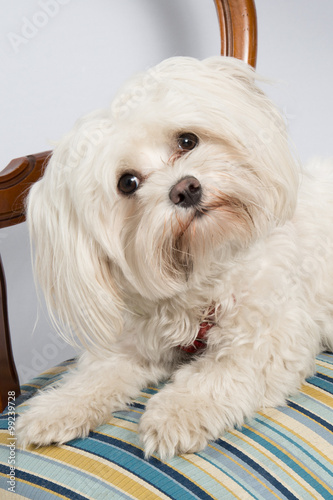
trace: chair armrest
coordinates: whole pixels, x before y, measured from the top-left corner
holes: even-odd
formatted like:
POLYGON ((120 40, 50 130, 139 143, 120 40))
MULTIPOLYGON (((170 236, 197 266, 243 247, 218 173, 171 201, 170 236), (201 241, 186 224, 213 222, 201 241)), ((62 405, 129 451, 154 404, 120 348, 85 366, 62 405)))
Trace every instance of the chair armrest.
POLYGON ((4 170, 0 174, 0 228, 7 227, 25 221, 25 199, 30 186, 42 176, 46 165, 53 151, 47 151, 40 153, 30 155, 12 160, 4 170))
MULTIPOLYGON (((25 221, 25 199, 31 185, 41 177, 52 151, 44 152, 12 160, 4 170, 0 174, 0 229, 25 221)), ((16 396, 20 396, 20 391, 19 382, 12 352, 8 319, 6 284, 2 261, 0 255, 0 382, 0 412, 2 412, 8 403, 8 391, 14 391, 16 396)))

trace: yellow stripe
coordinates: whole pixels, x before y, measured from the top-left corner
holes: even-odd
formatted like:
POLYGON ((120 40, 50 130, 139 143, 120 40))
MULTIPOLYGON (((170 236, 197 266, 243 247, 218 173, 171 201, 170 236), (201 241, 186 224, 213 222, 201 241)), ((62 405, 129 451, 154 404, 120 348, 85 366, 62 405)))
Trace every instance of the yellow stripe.
MULTIPOLYGON (((233 481, 230 477, 226 475, 212 464, 198 456, 193 454, 187 454, 181 456, 181 458, 192 464, 214 479, 216 482, 222 486, 228 491, 233 494, 235 494, 235 490, 239 489, 239 495, 234 498, 241 499, 244 492, 243 488, 233 481), (232 483, 232 490, 225 483, 232 483), (202 468, 198 462, 202 462, 204 464, 202 468), (210 474, 208 470, 214 471, 214 474, 210 474), (221 479, 221 481, 218 479, 218 475, 221 479)), ((117 420, 117 422, 109 426, 112 427, 117 427, 131 431, 137 433, 137 424, 123 420, 117 420), (124 422, 124 425, 121 424, 124 422)), ((168 462, 168 466, 190 480, 193 484, 197 484, 192 479, 176 468, 172 467, 173 466, 168 462)), ((107 435, 109 434, 96 431, 100 434, 107 435)), ((114 432, 110 434, 114 437, 114 432)), ((202 485, 197 485, 202 489, 202 485)), ((133 443, 129 443, 129 444, 133 445, 133 443)), ((119 439, 118 437, 115 438, 119 439)))
POLYGON ((317 372, 317 373, 326 376, 324 377, 331 379, 327 382, 332 383, 333 381, 333 373, 329 375, 327 373, 325 370, 319 368, 325 368, 323 367, 318 367, 317 372))
MULTIPOLYGON (((313 422, 317 425, 326 430, 324 431, 330 432, 322 423, 307 415, 307 418, 313 422)), ((314 415, 316 415, 326 422, 331 423, 317 412, 313 411, 312 411, 314 415)), ((304 417, 304 414, 300 411, 295 408, 292 409, 304 417)), ((303 405, 302 402, 298 402, 298 406, 299 406, 306 409, 306 406, 303 405)), ((313 399, 318 400, 318 398, 316 397, 311 396, 311 395, 309 392, 308 396, 312 397, 313 399)), ((302 391, 304 394, 304 388, 303 386, 302 391)), ((315 433, 315 437, 319 435, 315 433)), ((327 441, 324 441, 324 442, 328 444, 327 441)), ((311 389, 311 386, 308 388, 311 389)))
POLYGON ((208 446, 215 450, 216 451, 220 454, 224 456, 231 461, 241 468, 254 479, 258 482, 279 500, 280 500, 280 497, 270 488, 256 476, 248 469, 244 467, 241 463, 237 461, 230 456, 223 452, 219 449, 210 444, 208 446))
MULTIPOLYGON (((240 500, 245 497, 241 496, 244 494, 244 489, 235 482, 228 476, 224 474, 221 470, 215 467, 214 465, 198 456, 193 454, 186 454, 181 456, 181 458, 192 464, 211 477, 218 483, 231 493, 235 495, 235 490, 239 490, 239 495, 234 497, 240 500), (227 482, 232 484, 232 490, 226 485, 226 481, 227 482), (205 466, 201 467, 197 462, 203 462, 205 466), (208 470, 214 471, 214 474, 210 474, 208 470), (217 476, 224 480, 220 482, 217 476)), ((177 468, 173 467, 169 461, 168 466, 183 476, 187 478, 194 484, 195 484, 209 495, 212 495, 205 490, 201 484, 195 482, 193 479, 182 472, 177 468)), ((121 423, 121 419, 115 424, 113 426, 127 429, 127 425, 122 427, 121 423)), ((137 432, 137 424, 132 424, 134 428, 128 428, 129 431, 137 432)), ((131 423, 126 421, 126 424, 131 423)), ((105 434, 101 432, 97 433, 105 434)), ((133 445, 133 443, 127 443, 133 445)))
MULTIPOLYGON (((139 477, 135 476, 133 473, 124 469, 120 466, 105 459, 101 457, 98 457, 98 467, 99 463, 103 463, 109 468, 111 467, 118 471, 122 473, 125 470, 126 480, 128 476, 132 478, 139 484, 145 487, 146 485, 145 481, 139 477)), ((151 490, 152 494, 156 495, 156 497, 150 496, 151 499, 157 498, 163 500, 170 500, 170 497, 165 495, 164 493, 157 489, 152 485, 148 485, 151 490)), ((90 458, 90 452, 85 450, 80 449, 76 449, 77 453, 90 458)), ((142 496, 143 500, 147 497, 142 496)), ((136 496, 132 498, 136 498, 136 496)), ((136 490, 135 493, 136 495, 136 490)))
MULTIPOLYGON (((326 359, 331 360, 331 362, 327 361, 329 362, 326 362, 332 366, 332 356, 333 355, 322 352, 321 355, 321 357, 328 358, 326 359)), ((316 363, 318 363, 322 362, 322 360, 316 359, 316 363)))
MULTIPOLYGON (((250 438, 242 434, 237 431, 231 433, 236 435, 238 439, 242 440, 246 442, 265 456, 269 460, 276 464, 276 466, 283 470, 288 476, 298 484, 311 496, 316 500, 318 500, 318 495, 316 491, 311 488, 311 492, 308 488, 308 483, 295 473, 288 465, 258 443, 250 438), (300 481, 296 478, 300 477, 300 481)), ((244 427, 250 430, 277 448, 285 454, 294 461, 300 465, 302 469, 306 469, 293 455, 288 452, 282 447, 272 440, 265 435, 258 431, 258 430, 247 425, 244 425, 244 427)), ((290 490, 290 486, 283 482, 286 489, 290 490)), ((271 470, 270 473, 276 477, 276 476, 271 470)), ((280 482, 282 482, 281 478, 277 477, 280 482)), ((297 496, 295 492, 293 491, 294 496, 297 496)), ((262 465, 261 465, 264 469, 266 468, 262 465)))
POLYGON ((304 383, 301 388, 301 392, 311 397, 312 398, 317 400, 327 405, 328 407, 333 408, 333 396, 319 388, 313 386, 307 383, 304 383))
POLYGON ((318 368, 318 366, 324 367, 325 368, 332 372, 332 378, 333 376, 333 368, 332 364, 324 361, 319 361, 318 359, 316 363, 317 367, 317 371, 319 371, 318 368))
MULTIPOLYGON (((70 449, 64 445, 60 447, 52 446, 37 448, 28 447, 27 451, 33 454, 47 457, 70 466, 78 470, 87 472, 90 476, 98 478, 129 495, 135 493, 134 498, 141 498, 145 500, 156 500, 161 498, 160 493, 156 494, 152 489, 156 491, 154 487, 151 488, 149 484, 140 484, 136 477, 133 479, 127 471, 122 472, 122 469, 117 470, 111 462, 106 461, 103 464, 99 459, 89 456, 85 456, 70 449), (91 471, 94 471, 93 475, 91 471)), ((7 436, 0 432, 0 443, 6 444, 7 436)), ((57 484, 68 487, 64 482, 64 484, 57 480, 57 484)))
POLYGON ((333 363, 332 354, 324 356, 331 360, 331 362, 320 359, 316 359, 316 365, 320 365, 322 364, 333 370, 333 363))
MULTIPOLYGON (((182 476, 187 478, 192 484, 194 484, 207 493, 207 495, 211 495, 208 491, 204 489, 202 485, 193 480, 194 479, 190 477, 176 467, 173 467, 171 462, 168 462, 168 467, 172 469, 182 476)), ((131 442, 119 439, 119 437, 115 438, 127 444, 129 444, 136 447, 136 448, 140 449, 139 447, 135 445, 131 442)), ((159 460, 160 460, 158 456, 154 455, 153 456, 159 460)), ((160 496, 157 498, 165 498, 161 496, 160 496)), ((137 433, 137 423, 136 426, 136 430, 135 430, 137 433)), ((147 499, 143 496, 143 500, 147 499)), ((183 456, 180 458, 184 458, 184 454, 183 456)), ((158 495, 161 495, 160 491, 158 495)), ((214 498, 216 497, 211 497, 214 498)))
MULTIPOLYGON (((109 426, 110 428, 115 427, 127 430, 136 433, 138 432, 138 424, 136 423, 131 422, 127 420, 115 417, 113 417, 110 421, 104 424, 109 426)), ((100 432, 102 431, 96 430, 97 433, 105 435, 109 435, 111 434, 100 432)))
MULTIPOLYGON (((58 383, 61 379, 53 381, 53 377, 67 372, 67 366, 65 367, 55 367, 46 371, 41 374, 41 376, 45 377, 46 375, 51 377, 46 381, 41 382, 43 383, 36 381, 34 384, 34 379, 33 379, 29 382, 22 384, 22 393, 25 394, 29 392, 26 388, 27 387, 35 388, 36 389, 40 389, 42 386, 42 390, 43 390, 45 386, 45 390, 54 383, 58 383)), ((37 379, 40 377, 36 377, 37 379)))
POLYGON ((152 500, 158 499, 158 496, 142 484, 138 484, 137 480, 130 477, 129 476, 127 471, 122 472, 113 468, 113 464, 109 462, 106 464, 88 456, 83 456, 65 447, 51 447, 53 446, 30 451, 40 455, 44 455, 58 461, 65 463, 78 470, 87 472, 94 477, 98 478, 118 489, 130 495, 134 493, 139 498, 152 500), (95 473, 91 473, 92 469, 95 473), (98 467, 95 466, 98 462, 98 467))
POLYGON ((133 403, 146 404, 146 400, 145 402, 141 401, 141 398, 143 398, 147 400, 151 399, 150 398, 150 395, 145 394, 141 394, 136 398, 132 399, 131 401, 132 405, 133 403))
MULTIPOLYGON (((297 422, 297 426, 298 428, 302 427, 304 431, 301 436, 301 433, 296 432, 290 427, 286 425, 282 424, 280 420, 279 421, 272 417, 273 416, 268 416, 265 411, 265 414, 261 413, 265 417, 281 427, 285 429, 305 443, 311 448, 324 458, 324 460, 328 461, 331 463, 333 463, 329 458, 328 454, 322 452, 311 443, 303 437, 306 432, 308 435, 313 434, 318 438, 319 436, 312 431, 306 427, 304 427, 301 423, 297 422)), ((309 469, 301 462, 294 457, 293 456, 293 460, 303 469, 328 491, 333 495, 333 490, 324 482, 319 478, 309 469)), ((279 447, 279 449, 283 450, 285 454, 292 457, 292 455, 283 448, 280 448, 275 442, 275 446, 279 447)), ((323 450, 329 444, 324 440, 322 440, 324 443, 323 450)), ((285 419, 286 415, 285 414, 283 420, 294 420, 289 418, 285 419)))
POLYGON ((302 441, 315 451, 325 460, 329 462, 333 465, 333 461, 329 457, 333 457, 333 447, 324 439, 316 433, 300 422, 295 420, 291 417, 273 408, 268 408, 263 412, 258 412, 259 414, 275 423, 279 426, 287 430, 301 441, 302 441), (322 452, 321 450, 328 450, 329 453, 322 452), (304 439, 306 434, 309 439, 304 439))
MULTIPOLYGON (((198 486, 201 490, 205 491, 209 496, 211 494, 203 488, 203 486, 196 482, 190 477, 183 472, 180 471, 177 467, 173 467, 171 462, 168 462, 168 467, 174 470, 178 473, 184 477, 185 477, 192 483, 198 486)), ((117 436, 115 436, 115 438, 123 442, 132 446, 134 446, 139 449, 141 449, 132 442, 121 439, 117 436)), ((127 428, 120 425, 122 421, 120 420, 115 424, 110 427, 114 427, 127 428)), ((137 433, 137 424, 133 424, 133 428, 127 430, 137 433)), ((162 493, 160 491, 159 494, 160 496, 157 498, 164 498, 164 497, 162 493)), ((189 462, 189 460, 185 458, 185 454, 180 457, 182 458, 189 462)), ((103 432, 94 431, 100 434, 106 435, 108 434, 101 433, 103 432)), ((153 456, 159 460, 160 460, 158 456, 154 455, 153 456)), ((187 457, 191 456, 195 456, 191 454, 190 455, 186 455, 187 457)), ((129 423, 126 420, 126 424, 129 423)), ((113 433, 110 434, 113 436, 113 433)), ((170 497, 165 497, 165 498, 169 498, 170 497)), ((144 499, 145 500, 145 497, 143 497, 144 499)), ((216 479, 215 476, 214 479, 216 479)))

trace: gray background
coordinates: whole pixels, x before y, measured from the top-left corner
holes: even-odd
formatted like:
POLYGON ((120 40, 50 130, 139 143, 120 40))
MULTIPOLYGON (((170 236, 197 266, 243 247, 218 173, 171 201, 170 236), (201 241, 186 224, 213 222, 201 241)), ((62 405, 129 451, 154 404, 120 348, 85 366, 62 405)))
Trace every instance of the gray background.
MULTIPOLYGON (((188 55, 202 58, 218 54, 220 45, 217 19, 213 0, 64 0, 14 1, 0 0, 0 48, 2 76, 0 80, 0 121, 1 169, 13 158, 52 148, 52 141, 57 140, 68 131, 79 116, 96 108, 108 106, 117 89, 125 79, 135 72, 150 67, 166 57, 177 55, 188 55)), ((259 30, 258 71, 273 81, 264 89, 286 115, 292 140, 303 162, 315 156, 332 156, 333 74, 332 60, 333 48, 333 0, 256 0, 259 30)), ((42 302, 37 301, 31 269, 29 242, 25 224, 0 231, 0 248, 7 275, 9 307, 14 353, 21 383, 45 369, 73 355, 74 351, 57 337, 49 321, 42 302)))

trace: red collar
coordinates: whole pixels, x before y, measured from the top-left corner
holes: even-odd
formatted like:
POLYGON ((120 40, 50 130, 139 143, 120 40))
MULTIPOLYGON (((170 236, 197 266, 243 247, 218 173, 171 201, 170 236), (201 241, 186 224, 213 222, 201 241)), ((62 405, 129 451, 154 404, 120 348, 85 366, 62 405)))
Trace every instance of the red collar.
MULTIPOLYGON (((206 347, 207 343, 207 334, 209 330, 213 327, 215 323, 211 319, 207 319, 205 322, 200 323, 200 327, 197 336, 191 345, 181 345, 177 346, 183 351, 192 354, 203 351, 206 347)), ((210 318, 215 312, 215 306, 208 312, 208 318, 210 318)))

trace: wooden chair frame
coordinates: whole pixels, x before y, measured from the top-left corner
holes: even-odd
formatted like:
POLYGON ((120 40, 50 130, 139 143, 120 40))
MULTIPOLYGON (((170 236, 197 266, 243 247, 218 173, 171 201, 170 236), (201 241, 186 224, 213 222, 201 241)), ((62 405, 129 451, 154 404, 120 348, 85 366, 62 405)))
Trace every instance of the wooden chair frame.
MULTIPOLYGON (((219 21, 221 40, 221 55, 235 57, 243 60, 254 67, 256 63, 257 47, 257 24, 254 0, 214 0, 219 21)), ((41 177, 51 155, 52 150, 12 160, 0 174, 0 228, 11 226, 23 222, 25 218, 25 199, 31 185, 41 177)), ((19 382, 12 352, 8 316, 6 286, 5 276, 0 256, 0 362, 0 412, 6 407, 8 402, 8 391, 15 391, 17 397, 20 393, 19 382)))

